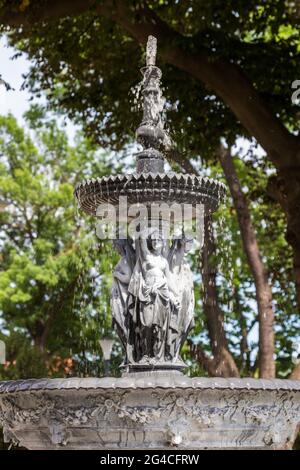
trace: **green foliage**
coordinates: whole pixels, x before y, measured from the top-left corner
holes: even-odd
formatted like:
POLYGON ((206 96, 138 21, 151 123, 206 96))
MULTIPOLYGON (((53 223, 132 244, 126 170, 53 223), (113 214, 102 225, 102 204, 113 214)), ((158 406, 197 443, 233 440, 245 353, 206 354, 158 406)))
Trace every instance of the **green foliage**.
POLYGON ((87 218, 83 222, 77 213, 73 193, 75 184, 91 174, 102 176, 111 171, 111 162, 105 153, 96 150, 93 144, 81 135, 77 135, 75 146, 69 144, 64 130, 58 127, 56 120, 47 118, 39 108, 30 108, 26 116, 29 128, 26 132, 20 127, 13 116, 0 117, 0 197, 1 201, 0 224, 1 267, 0 276, 0 304, 2 336, 7 346, 7 366, 1 369, 1 378, 33 377, 74 373, 75 368, 79 373, 85 373, 91 360, 87 354, 94 355, 96 367, 90 373, 100 373, 103 366, 99 349, 99 339, 110 331, 109 295, 112 267, 117 258, 108 243, 98 243, 94 228, 87 218))
MULTIPOLYGON (((92 141, 110 149, 123 149, 133 140, 133 132, 141 116, 134 116, 130 104, 131 89, 139 80, 137 69, 144 64, 143 50, 120 26, 97 13, 94 8, 89 8, 85 13, 9 31, 9 42, 19 50, 26 53, 34 63, 24 84, 36 95, 46 94, 49 106, 82 126, 86 138, 78 135, 74 147, 68 143, 65 132, 39 108, 33 107, 25 115, 31 133, 23 131, 11 116, 1 118, 0 150, 3 160, 0 167, 1 203, 5 209, 0 212, 1 237, 0 308, 2 312, 3 330, 8 342, 8 351, 14 351, 17 338, 23 338, 37 366, 44 364, 45 373, 62 374, 67 367, 63 361, 71 357, 74 361, 73 372, 86 374, 101 373, 98 339, 102 335, 110 334, 109 292, 112 268, 117 258, 108 245, 97 243, 91 229, 92 221, 80 219, 74 208, 72 192, 77 181, 121 170, 106 153, 97 151, 92 141), (46 343, 42 335, 46 328, 46 343)), ((179 33, 176 40, 182 48, 199 52, 204 46, 213 60, 220 57, 241 67, 264 99, 286 126, 296 132, 299 128, 297 106, 291 103, 291 84, 300 74, 300 48, 297 3, 280 0, 220 0, 175 2, 154 0, 146 4, 179 33)), ((286 220, 276 204, 266 194, 268 179, 275 171, 255 150, 246 157, 236 161, 237 171, 251 205, 251 212, 263 258, 267 266, 273 290, 276 321, 277 372, 285 377, 291 369, 292 342, 299 339, 299 317, 296 310, 291 252, 285 240, 286 220)), ((231 145, 238 136, 250 137, 226 105, 209 90, 186 73, 162 62, 159 54, 158 60, 162 70, 168 104, 177 104, 168 111, 169 126, 176 131, 176 141, 179 150, 187 153, 198 168, 201 154, 202 164, 209 158, 210 174, 222 178, 222 173, 213 156, 221 136, 231 145)), ((257 317, 254 286, 242 245, 238 223, 232 203, 229 199, 214 217, 217 240, 216 262, 220 268, 218 279, 219 297, 230 345, 243 375, 256 375, 257 341, 257 317), (249 344, 242 346, 245 333, 249 344)), ((209 342, 201 300, 200 256, 197 252, 190 258, 195 273, 197 322, 194 335, 204 342, 209 353, 209 342)), ((26 2, 1 0, 0 13, 25 12, 30 16, 44 1, 26 2)), ((190 358, 187 346, 182 354, 190 363, 190 374, 204 373, 190 358)), ((120 350, 117 345, 114 356, 117 364, 120 350)), ((21 369, 15 372, 16 377, 23 373, 21 369)))
MULTIPOLYGON (((138 68, 143 65, 143 50, 134 39, 113 21, 99 14, 95 8, 89 8, 82 15, 69 16, 50 23, 43 22, 33 26, 10 31, 9 40, 18 50, 26 52, 34 62, 25 85, 37 95, 45 91, 50 106, 68 113, 70 118, 81 123, 88 134, 101 145, 120 149, 132 139, 138 115, 135 124, 129 104, 131 89, 139 80, 138 68)), ((291 102, 291 83, 300 75, 299 46, 299 29, 294 24, 299 13, 296 2, 287 2, 283 0, 233 0, 227 1, 215 0, 207 2, 196 0, 177 2, 154 0, 146 4, 179 34, 174 44, 193 52, 205 47, 212 60, 220 57, 240 67, 276 114, 290 127, 298 129, 298 107, 291 102)), ((163 70, 164 84, 169 103, 178 105, 167 113, 171 128, 176 130, 176 141, 179 149, 186 151, 190 156, 209 156, 221 136, 233 144, 237 135, 249 136, 225 104, 216 96, 190 75, 167 64, 159 62, 163 70)), ((18 2, 3 1, 1 12, 10 12, 18 7, 18 2)), ((34 10, 43 2, 37 1, 28 6, 26 11, 34 16, 34 10)), ((127 2, 134 8, 136 2, 127 2)))
MULTIPOLYGON (((234 159, 235 166, 244 191, 250 203, 251 215, 262 256, 267 269, 272 290, 276 322, 275 326, 276 336, 276 368, 278 377, 287 377, 292 370, 293 343, 299 340, 300 322, 295 299, 295 286, 293 274, 291 250, 285 238, 286 222, 284 215, 278 206, 267 194, 268 177, 274 173, 274 168, 263 159, 253 147, 246 154, 234 159)), ((214 233, 216 241, 216 250, 214 261, 218 274, 217 279, 219 303, 224 314, 224 323, 230 348, 233 353, 242 376, 257 376, 258 323, 255 287, 243 247, 236 212, 232 201, 229 196, 226 201, 214 215, 214 233)), ((194 335, 210 353, 209 338, 202 306, 202 290, 200 272, 201 260, 198 251, 190 258, 195 275, 196 316, 197 320, 194 335)), ((202 168, 202 172, 225 182, 219 162, 210 163, 209 168, 202 168)), ((193 375, 201 372, 193 363, 190 370, 193 375)))

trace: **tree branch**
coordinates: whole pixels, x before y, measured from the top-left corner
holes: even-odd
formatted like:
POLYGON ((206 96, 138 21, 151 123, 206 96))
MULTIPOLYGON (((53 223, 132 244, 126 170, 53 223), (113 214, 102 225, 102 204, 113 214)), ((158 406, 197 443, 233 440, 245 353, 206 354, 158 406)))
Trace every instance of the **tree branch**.
POLYGON ((111 17, 141 43, 145 45, 149 33, 159 38, 160 53, 164 60, 203 82, 207 87, 212 89, 224 100, 251 135, 253 135, 264 148, 269 155, 274 164, 278 169, 300 165, 300 140, 289 132, 272 112, 241 69, 236 65, 222 59, 213 57, 210 51, 203 48, 198 49, 196 53, 191 52, 193 48, 192 39, 184 37, 172 29, 151 10, 146 6, 138 7, 134 11, 125 1, 115 1, 116 7, 111 17))
POLYGON ((234 166, 230 150, 221 145, 219 149, 218 156, 224 172, 231 194, 237 214, 241 235, 242 241, 249 265, 255 284, 257 304, 259 317, 259 360, 260 376, 263 378, 271 378, 275 377, 274 344, 274 313, 272 303, 272 292, 269 284, 267 272, 263 263, 255 231, 252 222, 248 202, 242 190, 240 182, 234 166))
POLYGON ((30 4, 25 10, 14 11, 8 1, 7 10, 4 6, 0 12, 0 20, 1 24, 9 26, 13 28, 19 27, 21 26, 27 28, 32 26, 37 23, 54 21, 64 17, 80 15, 96 4, 97 0, 53 0, 46 2, 48 3, 43 2, 38 5, 30 4))
POLYGON ((169 162, 172 162, 178 164, 182 170, 186 173, 191 174, 198 174, 198 173, 190 162, 185 156, 180 153, 175 149, 172 149, 167 152, 166 153, 166 157, 169 162))
POLYGON ((142 44, 146 43, 148 35, 152 34, 159 39, 160 53, 164 60, 201 81, 224 100, 251 135, 253 135, 266 151, 274 164, 279 169, 286 168, 290 166, 300 166, 300 140, 289 132, 273 113, 241 69, 236 65, 220 58, 214 57, 208 49, 198 48, 195 52, 195 45, 192 38, 185 37, 174 30, 143 2, 135 4, 122 0, 105 0, 100 4, 94 0, 53 0, 36 7, 29 6, 24 12, 12 12, 10 7, 0 15, 0 22, 13 27, 24 26, 30 26, 38 22, 55 20, 65 16, 78 15, 93 7, 97 14, 113 20, 121 26, 138 41, 142 44))

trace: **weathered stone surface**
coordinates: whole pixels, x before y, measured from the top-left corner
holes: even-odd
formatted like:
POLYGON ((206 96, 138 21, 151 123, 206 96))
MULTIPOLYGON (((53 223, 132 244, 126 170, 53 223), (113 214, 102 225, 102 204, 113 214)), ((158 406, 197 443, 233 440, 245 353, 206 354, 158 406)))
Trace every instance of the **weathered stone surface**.
POLYGON ((111 296, 111 307, 114 326, 124 347, 125 359, 122 368, 128 371, 137 370, 177 370, 184 369, 185 365, 180 356, 180 350, 194 324, 194 300, 193 277, 189 265, 185 259, 185 255, 191 248, 193 242, 192 238, 183 237, 174 239, 171 245, 162 237, 158 229, 146 227, 135 241, 128 239, 114 240, 114 245, 121 257, 114 271, 114 278, 111 296))
POLYGON ((300 381, 276 380, 187 378, 179 373, 130 373, 122 378, 30 380, 0 383, 1 421, 3 425, 5 438, 30 449, 111 449, 115 448, 130 449, 166 449, 174 447, 181 449, 212 449, 216 448, 251 449, 280 449, 291 448, 300 422, 300 381))
POLYGON ((76 186, 75 195, 81 208, 87 213, 92 215, 96 215, 97 209, 101 204, 107 203, 118 205, 120 196, 126 196, 128 204, 142 203, 143 204, 151 204, 157 201, 171 204, 175 202, 181 204, 205 204, 207 210, 215 210, 224 198, 226 191, 224 184, 212 179, 195 175, 179 174, 173 172, 161 173, 146 172, 144 173, 136 173, 103 177, 84 181, 76 186))

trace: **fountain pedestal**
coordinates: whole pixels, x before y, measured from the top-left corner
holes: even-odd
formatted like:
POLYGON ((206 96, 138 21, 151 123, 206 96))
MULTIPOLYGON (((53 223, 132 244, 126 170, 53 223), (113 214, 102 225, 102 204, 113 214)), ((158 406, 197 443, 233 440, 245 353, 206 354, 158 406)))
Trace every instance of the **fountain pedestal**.
POLYGON ((277 380, 188 378, 177 372, 156 372, 146 373, 131 373, 121 378, 85 378, 29 380, 0 383, 1 419, 6 439, 30 449, 179 449, 291 449, 300 423, 300 381, 277 380))

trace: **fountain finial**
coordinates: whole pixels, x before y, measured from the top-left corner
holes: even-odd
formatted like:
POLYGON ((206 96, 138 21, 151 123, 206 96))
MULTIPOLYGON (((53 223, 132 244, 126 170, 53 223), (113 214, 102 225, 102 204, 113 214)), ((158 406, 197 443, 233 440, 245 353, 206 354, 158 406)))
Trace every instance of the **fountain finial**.
POLYGON ((154 36, 150 35, 148 37, 146 49, 146 66, 155 66, 156 61, 157 47, 157 40, 154 36))
POLYGON ((160 86, 160 82, 162 74, 160 69, 155 65, 156 61, 157 47, 157 39, 150 35, 147 40, 146 53, 146 66, 141 69, 143 75, 142 86, 143 108, 143 118, 141 123, 136 131, 137 142, 141 144, 143 148, 142 152, 137 154, 137 173, 146 172, 163 173, 164 169, 164 158, 162 152, 169 145, 170 140, 164 128, 164 124, 163 113, 165 102, 160 86))

